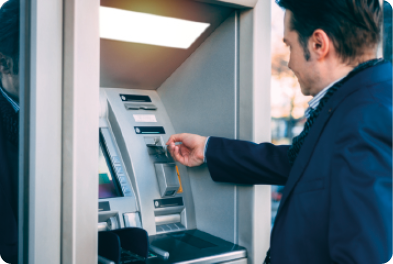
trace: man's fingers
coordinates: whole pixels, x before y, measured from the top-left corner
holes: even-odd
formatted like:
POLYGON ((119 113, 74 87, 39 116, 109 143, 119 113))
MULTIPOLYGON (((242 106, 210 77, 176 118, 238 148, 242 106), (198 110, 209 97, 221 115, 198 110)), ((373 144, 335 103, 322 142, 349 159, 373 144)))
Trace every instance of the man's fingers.
POLYGON ((174 156, 174 150, 176 145, 173 143, 169 143, 171 144, 168 144, 167 148, 172 157, 174 156))
POLYGON ((204 156, 203 151, 204 144, 206 143, 206 137, 201 137, 201 136, 183 133, 184 134, 176 134, 171 136, 166 144, 168 145, 168 150, 174 160, 186 166, 198 166, 202 164, 204 156), (183 144, 176 145, 175 142, 180 142, 183 144))
POLYGON ((170 143, 182 142, 184 135, 185 134, 174 134, 173 136, 172 134, 166 144, 167 145, 172 144, 170 143))
POLYGON ((186 163, 187 161, 187 157, 183 155, 182 151, 181 151, 179 146, 175 145, 172 149, 172 150, 171 154, 174 160, 181 163, 181 164, 186 165, 187 165, 186 163))

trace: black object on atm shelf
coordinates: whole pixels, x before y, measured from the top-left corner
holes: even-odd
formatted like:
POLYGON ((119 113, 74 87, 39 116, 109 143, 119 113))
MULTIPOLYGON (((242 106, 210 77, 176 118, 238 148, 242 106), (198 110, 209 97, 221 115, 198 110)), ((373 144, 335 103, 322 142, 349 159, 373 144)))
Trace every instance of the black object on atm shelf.
POLYGON ((109 231, 103 231, 98 233, 98 255, 99 255, 105 258, 113 261, 117 264, 121 263, 120 262, 120 255, 121 251, 120 240, 119 236, 109 231))
POLYGON ((109 231, 102 231, 98 233, 98 255, 99 255, 113 261, 117 264, 126 263, 132 263, 130 262, 123 262, 123 258, 127 258, 127 260, 131 260, 132 255, 135 255, 135 260, 145 260, 148 256, 149 242, 147 233, 144 229, 133 227, 129 227, 131 228, 127 228, 109 231))
POLYGON ((219 263, 246 257, 246 250, 245 248, 224 240, 199 230, 195 229, 193 230, 189 230, 164 234, 160 234, 149 236, 150 244, 163 250, 169 253, 169 259, 165 260, 161 258, 153 258, 145 260, 147 264, 185 263, 192 261, 192 263, 197 263, 198 259, 203 260, 210 259, 214 263, 219 263), (225 255, 230 255, 229 259, 223 259, 225 255))

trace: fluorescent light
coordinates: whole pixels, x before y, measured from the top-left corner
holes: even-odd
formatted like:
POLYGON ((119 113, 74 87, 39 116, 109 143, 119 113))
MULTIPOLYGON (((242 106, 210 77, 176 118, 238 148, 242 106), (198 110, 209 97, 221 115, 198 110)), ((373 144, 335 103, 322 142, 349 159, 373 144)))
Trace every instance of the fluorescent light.
POLYGON ((105 7, 100 7, 100 34, 101 38, 121 41, 163 46, 186 49, 190 47, 194 42, 210 25, 209 23, 196 22, 173 18, 118 9, 105 7))

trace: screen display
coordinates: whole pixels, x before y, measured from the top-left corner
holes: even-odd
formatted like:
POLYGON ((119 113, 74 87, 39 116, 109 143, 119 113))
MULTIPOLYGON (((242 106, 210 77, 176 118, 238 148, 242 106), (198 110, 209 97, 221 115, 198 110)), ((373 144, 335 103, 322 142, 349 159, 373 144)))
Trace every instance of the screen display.
POLYGON ((99 153, 99 199, 109 198, 120 197, 122 196, 120 191, 110 163, 109 158, 106 152, 101 143, 100 142, 99 153))

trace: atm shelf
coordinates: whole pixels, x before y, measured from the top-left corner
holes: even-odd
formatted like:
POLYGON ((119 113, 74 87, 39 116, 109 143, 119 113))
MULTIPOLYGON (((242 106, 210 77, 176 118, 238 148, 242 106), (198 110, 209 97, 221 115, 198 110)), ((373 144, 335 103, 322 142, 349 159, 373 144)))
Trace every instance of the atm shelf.
POLYGON ((177 232, 166 234, 162 234, 151 236, 149 238, 152 245, 170 253, 167 261, 159 258, 150 259, 145 262, 149 264, 168 263, 188 264, 195 263, 218 263, 247 257, 245 248, 198 230, 188 230, 186 231, 177 232))

